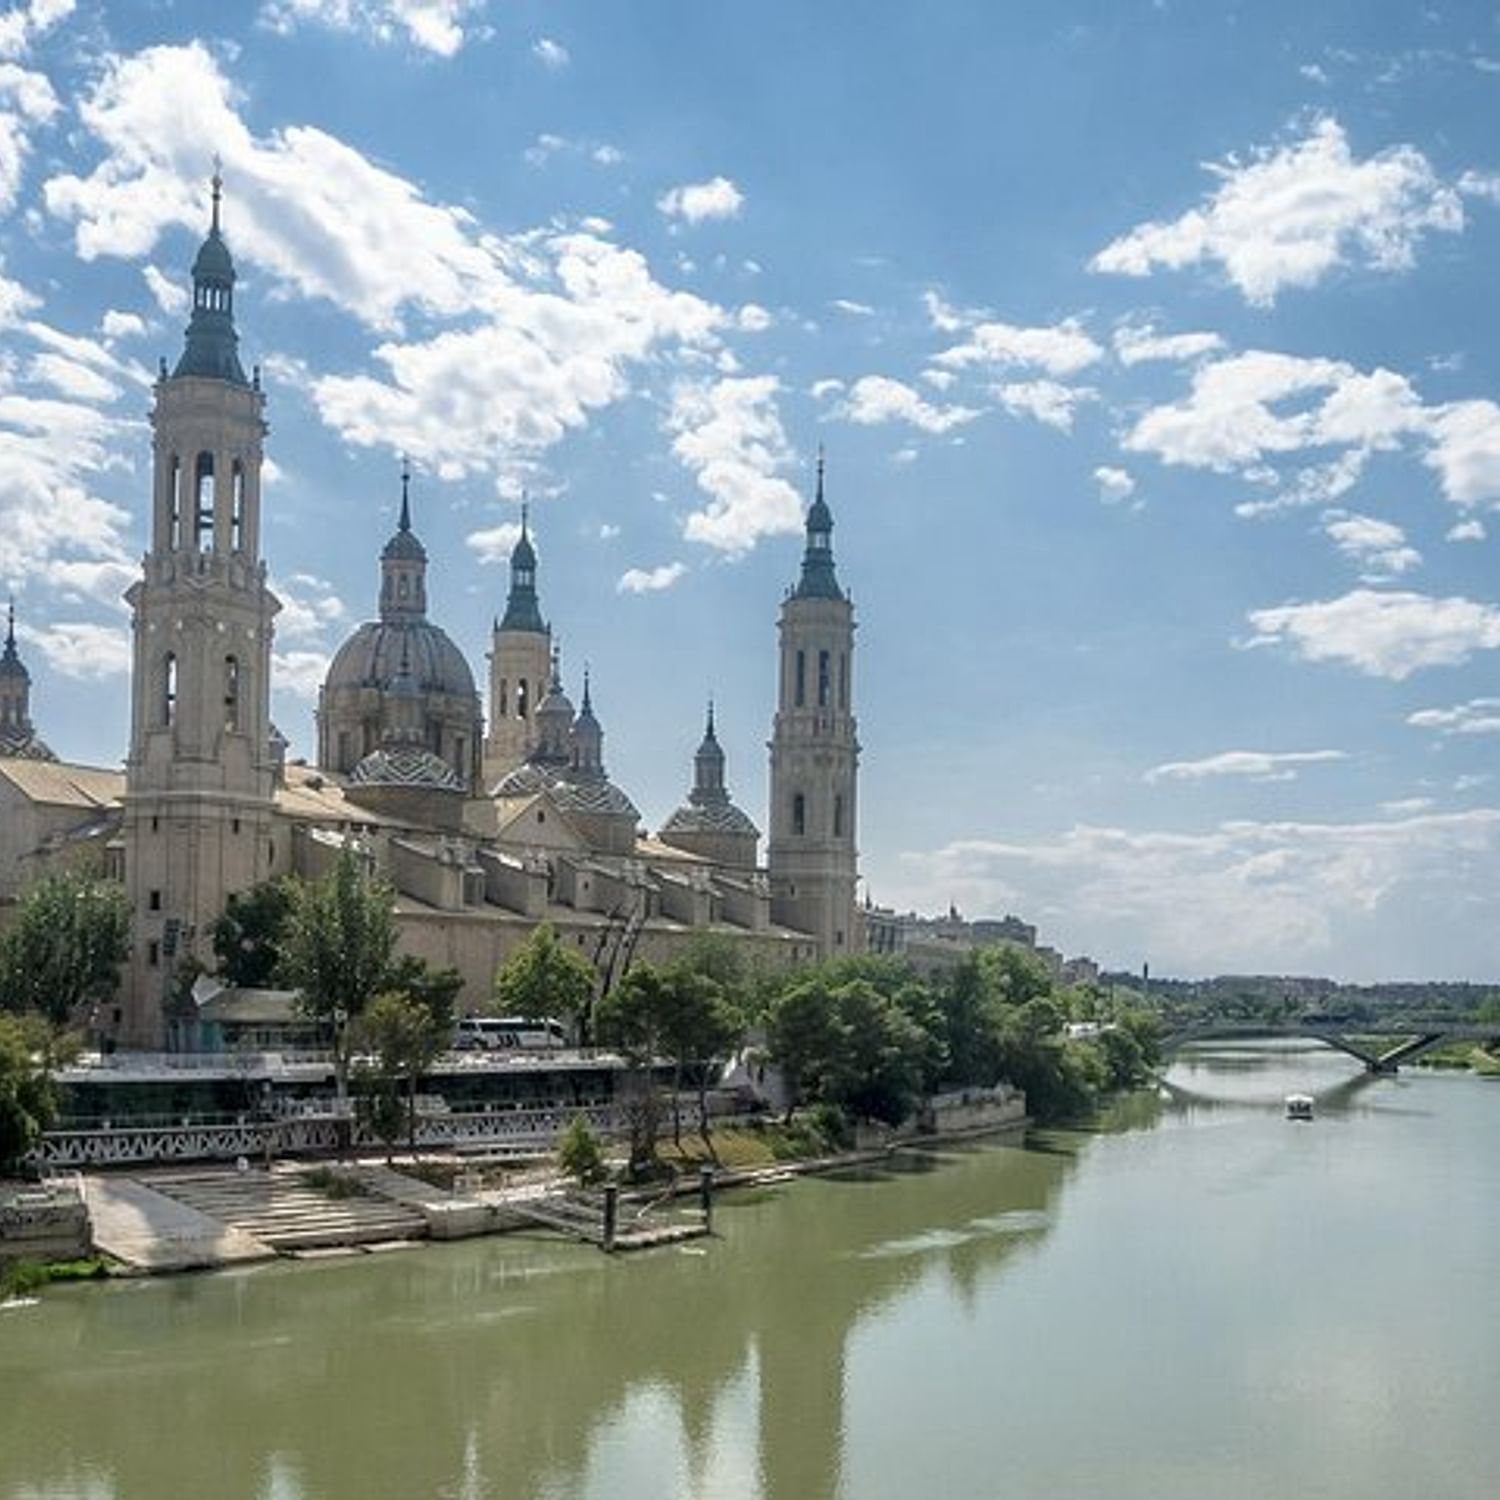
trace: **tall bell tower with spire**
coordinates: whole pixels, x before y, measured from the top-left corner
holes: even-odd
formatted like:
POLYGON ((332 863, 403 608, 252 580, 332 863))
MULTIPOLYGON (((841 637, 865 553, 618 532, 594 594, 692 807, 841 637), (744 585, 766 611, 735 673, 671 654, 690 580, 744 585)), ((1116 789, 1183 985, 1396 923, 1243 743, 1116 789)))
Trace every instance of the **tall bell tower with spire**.
POLYGON ((510 558, 511 580, 505 613, 494 625, 490 655, 489 726, 484 745, 484 780, 487 790, 528 757, 537 744, 536 709, 546 694, 551 675, 552 631, 541 615, 536 585, 537 556, 529 535, 529 510, 523 503, 521 532, 510 558))
POLYGON ((800 579, 784 599, 779 622, 780 656, 778 705, 770 745, 770 789, 768 863, 774 922, 814 935, 820 958, 840 957, 862 948, 856 903, 858 746, 853 708, 853 606, 837 581, 831 542, 833 518, 824 496, 824 458, 819 451, 816 495, 806 517, 806 543, 800 579))
POLYGON ((125 595, 133 614, 132 717, 124 802, 126 884, 131 913, 132 952, 119 1040, 138 1046, 160 1045, 164 1034, 162 1004, 182 960, 210 956, 209 929, 230 895, 266 877, 272 866, 273 771, 269 701, 272 624, 280 605, 269 589, 260 550, 261 475, 265 424, 259 379, 247 380, 239 358, 233 316, 234 265, 220 228, 222 181, 215 167, 210 228, 194 261, 192 308, 182 355, 169 376, 163 363, 152 412, 154 472, 149 543, 141 576, 125 595))

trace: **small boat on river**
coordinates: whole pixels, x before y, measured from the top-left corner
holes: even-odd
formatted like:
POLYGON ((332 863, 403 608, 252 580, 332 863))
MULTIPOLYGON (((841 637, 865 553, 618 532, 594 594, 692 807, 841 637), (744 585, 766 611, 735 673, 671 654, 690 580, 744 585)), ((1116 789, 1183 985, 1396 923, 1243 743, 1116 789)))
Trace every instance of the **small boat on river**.
POLYGON ((1286 1119, 1294 1121, 1312 1122, 1314 1116, 1314 1098, 1308 1094, 1293 1093, 1285 1097, 1286 1119))

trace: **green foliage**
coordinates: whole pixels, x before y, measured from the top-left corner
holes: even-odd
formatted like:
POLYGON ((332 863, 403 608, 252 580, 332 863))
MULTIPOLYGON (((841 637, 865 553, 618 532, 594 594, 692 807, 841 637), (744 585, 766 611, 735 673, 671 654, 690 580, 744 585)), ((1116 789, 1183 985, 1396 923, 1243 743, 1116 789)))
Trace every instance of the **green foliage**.
POLYGON ((605 1159, 599 1137, 581 1114, 573 1119, 561 1138, 558 1147, 558 1159, 560 1167, 581 1186, 586 1187, 601 1181, 606 1175, 605 1159))
POLYGON ((665 1052, 664 1034, 673 1003, 670 982, 664 972, 644 962, 632 966, 621 983, 600 999, 595 1009, 595 1026, 600 1043, 619 1051, 627 1065, 625 1108, 630 1130, 630 1170, 633 1176, 645 1175, 654 1167, 661 1105, 651 1068, 665 1052))
POLYGON ((0 1175, 14 1170, 55 1118, 58 1097, 50 1072, 64 1060, 69 1044, 37 1014, 19 1017, 0 1013, 0 1175))
POLYGON ((230 895, 224 912, 211 927, 211 941, 218 964, 218 972, 226 985, 243 988, 267 988, 273 986, 282 957, 282 947, 297 898, 295 882, 279 877, 230 895))
POLYGON ((503 1015, 517 1015, 534 1019, 565 1018, 576 1026, 586 1020, 594 994, 596 978, 593 966, 573 950, 561 944, 551 923, 538 924, 525 943, 496 972, 494 988, 496 1002, 503 1015))
POLYGON ((22 896, 14 924, 0 940, 0 1009, 15 1014, 31 1012, 45 1016, 55 1027, 86 1020, 89 1009, 110 999, 118 987, 119 970, 129 952, 129 910, 123 886, 80 871, 64 869, 41 877, 22 896))
POLYGON ((319 880, 292 885, 292 907, 283 933, 279 982, 299 991, 299 1006, 303 1013, 326 1023, 333 1029, 336 1069, 341 1080, 348 1075, 349 1033, 343 1022, 356 1022, 390 977, 396 937, 391 887, 368 874, 353 850, 346 844, 333 870, 319 880))
POLYGON ((409 1145, 416 1147, 416 1088, 421 1077, 446 1048, 452 1029, 453 990, 445 981, 447 975, 429 975, 419 960, 406 959, 395 967, 407 973, 411 989, 391 990, 378 995, 355 1025, 355 1042, 370 1058, 361 1080, 360 1100, 370 1108, 366 1117, 381 1139, 391 1144, 400 1129, 400 1108, 398 1102, 393 1129, 389 1101, 405 1092, 405 1120, 409 1145))

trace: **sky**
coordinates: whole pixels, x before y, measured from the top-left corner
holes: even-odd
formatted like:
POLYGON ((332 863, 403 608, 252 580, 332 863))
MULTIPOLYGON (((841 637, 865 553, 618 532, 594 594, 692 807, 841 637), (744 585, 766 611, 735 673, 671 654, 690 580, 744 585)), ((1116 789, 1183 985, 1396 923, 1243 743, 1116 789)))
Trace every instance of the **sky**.
POLYGON ((313 754, 315 692, 332 650, 375 606, 379 549, 395 525, 401 455, 410 455, 415 526, 428 549, 430 613, 466 651, 480 684, 524 494, 530 499, 542 597, 575 698, 587 663, 610 770, 654 829, 683 798, 710 694, 737 798, 764 828, 778 604, 800 566, 801 518, 822 444, 839 571, 857 606, 863 890, 898 909, 1025 915, 1058 948, 1160 973, 1301 972, 1348 978, 1500 978, 1500 518, 1500 10, 1492 3, 950 3, 495 0, 32 0, 0 11, 0 586, 14 593, 38 729, 63 758, 114 766, 127 749, 129 622, 122 598, 144 550, 152 379, 180 351, 188 277, 220 156, 242 357, 261 366, 270 426, 262 545, 280 599, 272 713, 298 754, 313 754))

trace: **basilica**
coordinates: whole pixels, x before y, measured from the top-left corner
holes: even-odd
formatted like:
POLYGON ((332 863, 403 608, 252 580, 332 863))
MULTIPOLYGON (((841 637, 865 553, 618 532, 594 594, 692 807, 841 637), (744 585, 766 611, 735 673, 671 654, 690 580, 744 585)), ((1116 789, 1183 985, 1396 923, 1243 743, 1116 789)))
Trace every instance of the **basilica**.
POLYGON ((93 858, 124 877, 133 939, 119 1004, 100 1026, 122 1046, 161 1047, 184 964, 212 965, 209 931, 231 894, 278 875, 318 876, 351 846, 394 888, 401 950, 462 973, 464 1010, 486 1011, 496 969, 542 920, 592 963, 606 986, 636 957, 661 961, 700 933, 722 934, 773 967, 862 950, 866 939, 856 897, 858 744, 853 706, 853 608, 837 577, 821 459, 800 574, 780 605, 778 698, 771 727, 767 840, 732 799, 710 704, 684 802, 653 835, 608 768, 587 672, 575 707, 542 602, 537 553, 527 515, 510 560, 510 591, 489 643, 485 702, 464 652, 429 614, 428 556, 414 525, 411 474, 403 467, 398 525, 378 557, 378 611, 337 649, 318 696, 316 765, 293 762, 270 716, 272 644, 278 608, 260 546, 266 397, 257 368, 245 374, 234 319, 235 268, 220 224, 221 186, 215 177, 211 225, 192 267, 192 303, 182 356, 155 384, 148 550, 127 598, 133 616, 130 738, 123 772, 58 762, 36 734, 12 616, 0 665, 0 903, 53 862, 93 858))

